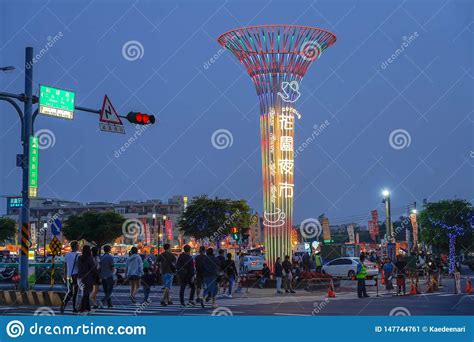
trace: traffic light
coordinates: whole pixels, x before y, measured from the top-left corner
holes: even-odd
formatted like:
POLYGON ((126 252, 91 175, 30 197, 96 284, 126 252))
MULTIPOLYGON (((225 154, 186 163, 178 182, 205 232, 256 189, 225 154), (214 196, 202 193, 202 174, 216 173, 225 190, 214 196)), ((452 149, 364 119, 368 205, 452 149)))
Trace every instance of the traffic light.
POLYGON ((231 235, 233 240, 238 241, 239 239, 239 229, 236 227, 232 227, 231 230, 231 235))
POLYGON ((250 232, 250 228, 243 228, 242 231, 242 241, 244 244, 248 244, 249 240, 250 232))
POLYGON ((153 115, 143 113, 139 112, 129 112, 126 117, 129 122, 141 125, 155 124, 155 116, 153 115))

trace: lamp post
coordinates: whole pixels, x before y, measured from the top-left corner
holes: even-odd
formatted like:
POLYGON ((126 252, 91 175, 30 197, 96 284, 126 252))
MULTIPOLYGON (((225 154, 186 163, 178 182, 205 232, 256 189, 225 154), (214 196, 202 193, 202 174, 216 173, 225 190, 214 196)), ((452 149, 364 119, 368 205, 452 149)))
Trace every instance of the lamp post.
POLYGON ((162 235, 161 232, 161 226, 166 224, 166 219, 167 219, 166 215, 163 215, 162 217, 162 221, 161 221, 159 226, 158 229, 158 254, 159 254, 161 249, 160 248, 162 235))
POLYGON ((390 199, 390 192, 386 189, 384 190, 383 190, 382 194, 384 197, 383 201, 385 204, 386 224, 386 238, 388 242, 391 242, 393 237, 392 234, 391 212, 390 199))
MULTIPOLYGON (((157 233, 156 220, 156 215, 154 212, 152 215, 153 223, 152 221, 153 226, 153 230, 156 234, 157 233)), ((158 236, 156 241, 158 242, 158 236)))
POLYGON ((43 262, 46 263, 46 240, 47 228, 48 226, 46 222, 44 223, 43 224, 43 244, 44 248, 43 255, 43 262))

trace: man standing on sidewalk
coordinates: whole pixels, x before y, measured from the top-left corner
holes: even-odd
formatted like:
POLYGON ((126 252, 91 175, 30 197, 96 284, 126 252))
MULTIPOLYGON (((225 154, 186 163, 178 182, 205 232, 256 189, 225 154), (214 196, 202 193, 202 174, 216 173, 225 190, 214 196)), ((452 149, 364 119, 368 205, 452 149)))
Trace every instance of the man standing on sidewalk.
POLYGON ((164 290, 163 297, 161 303, 162 306, 172 305, 173 304, 170 298, 170 292, 172 287, 174 274, 176 271, 176 258, 174 254, 170 252, 170 244, 166 243, 163 247, 164 247, 164 252, 158 256, 158 262, 161 263, 161 267, 163 283, 164 290))
POLYGON ((114 258, 110 255, 111 249, 110 245, 105 245, 103 248, 105 254, 100 258, 99 267, 100 276, 102 283, 104 293, 104 297, 100 303, 102 307, 106 302, 109 309, 113 307, 111 297, 113 290, 114 281, 113 277, 114 273, 114 258))
POLYGON ((73 241, 70 243, 71 251, 65 255, 64 261, 64 273, 66 277, 65 281, 67 288, 67 292, 62 303, 60 308, 60 312, 63 313, 70 299, 72 298, 73 310, 73 314, 78 312, 76 306, 78 291, 78 279, 77 281, 78 268, 77 261, 79 257, 78 248, 78 241, 73 241))
POLYGON ((366 277, 366 266, 364 265, 365 257, 363 254, 360 257, 360 261, 357 266, 357 276, 356 274, 357 282, 357 293, 359 298, 370 297, 367 295, 365 283, 366 277))
POLYGON ((195 275, 195 270, 194 261, 190 253, 191 249, 190 245, 186 245, 182 248, 184 252, 179 255, 177 262, 177 272, 179 277, 180 285, 179 297, 180 299, 181 307, 184 308, 186 307, 186 303, 184 301, 184 294, 186 286, 189 285, 190 287, 189 306, 195 306, 194 299, 195 285, 194 281, 195 275))

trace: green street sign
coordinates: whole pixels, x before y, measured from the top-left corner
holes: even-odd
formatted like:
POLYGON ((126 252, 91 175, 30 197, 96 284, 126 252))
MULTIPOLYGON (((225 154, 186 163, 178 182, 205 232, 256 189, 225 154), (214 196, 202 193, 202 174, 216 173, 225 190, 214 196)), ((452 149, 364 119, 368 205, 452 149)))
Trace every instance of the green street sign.
POLYGON ((42 114, 62 118, 69 119, 73 120, 75 105, 75 94, 74 92, 56 88, 43 85, 40 85, 39 108, 39 113, 42 114))
POLYGON ((32 198, 37 197, 38 187, 38 154, 39 150, 38 143, 38 138, 34 136, 30 136, 29 162, 29 197, 32 198))

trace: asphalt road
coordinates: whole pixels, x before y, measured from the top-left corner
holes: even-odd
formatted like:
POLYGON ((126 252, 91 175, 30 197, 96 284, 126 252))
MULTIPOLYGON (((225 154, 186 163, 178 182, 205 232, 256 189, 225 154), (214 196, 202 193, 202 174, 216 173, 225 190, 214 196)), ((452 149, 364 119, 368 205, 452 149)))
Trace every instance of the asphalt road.
MULTIPOLYGON (((273 289, 251 289, 249 293, 235 294, 233 299, 221 298, 217 300, 217 309, 212 309, 209 302, 204 310, 200 306, 181 308, 178 299, 178 288, 174 287, 172 293, 173 306, 161 307, 160 302, 162 293, 159 288, 153 289, 151 296, 152 302, 140 305, 131 303, 128 294, 128 287, 122 286, 116 289, 113 297, 114 307, 110 309, 98 309, 89 314, 94 316, 113 315, 127 316, 132 315, 195 315, 199 316, 216 315, 275 315, 282 316, 305 315, 446 315, 474 315, 474 295, 455 294, 451 282, 445 281, 445 285, 439 292, 410 296, 395 296, 385 294, 380 287, 378 298, 373 286, 368 288, 368 292, 371 297, 362 299, 357 298, 355 292, 355 282, 350 282, 336 292, 336 298, 327 298, 326 293, 322 292, 311 293, 299 289, 296 294, 276 294, 273 289)), ((58 307, 0 306, 0 315, 60 315, 58 307)), ((70 305, 64 315, 73 315, 70 305)), ((142 300, 142 293, 138 292, 137 300, 142 300)), ((99 292, 99 299, 104 295, 99 292)))

